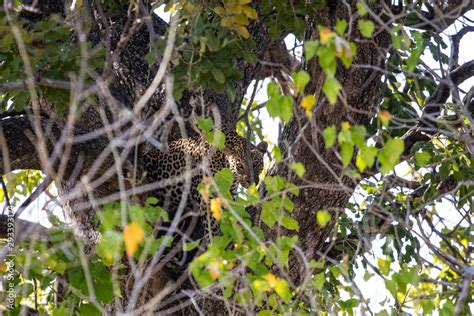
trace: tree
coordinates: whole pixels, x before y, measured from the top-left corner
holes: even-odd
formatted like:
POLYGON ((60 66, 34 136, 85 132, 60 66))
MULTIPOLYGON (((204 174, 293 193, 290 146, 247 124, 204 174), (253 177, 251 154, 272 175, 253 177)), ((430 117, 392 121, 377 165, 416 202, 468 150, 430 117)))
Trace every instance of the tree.
POLYGON ((0 95, 2 102, 0 126, 2 197, 9 213, 2 215, 1 235, 7 240, 1 255, 4 259, 6 308, 60 314, 97 312, 240 314, 371 312, 374 307, 355 278, 364 268, 366 285, 378 281, 385 290, 389 306, 379 315, 409 313, 469 314, 472 298, 473 120, 473 90, 460 85, 474 75, 474 61, 460 61, 461 39, 474 29, 472 21, 464 16, 474 7, 471 1, 309 1, 239 0, 209 1, 41 1, 1 1, 0 95), (219 221, 222 234, 205 245, 191 240, 178 246, 197 253, 185 272, 178 276, 165 264, 173 249, 172 236, 152 234, 157 224, 169 220, 152 195, 158 183, 143 183, 143 149, 150 145, 164 151, 170 141, 201 134, 216 147, 222 146, 223 135, 235 130, 250 141, 264 139, 265 111, 279 123, 279 138, 269 154, 271 160, 259 186, 240 191, 235 201, 228 194, 231 174, 226 169, 198 188, 210 194, 212 215, 219 221), (47 229, 16 217, 44 191, 74 220, 73 228, 60 220, 50 207, 43 208, 54 227, 47 229), (254 100, 263 79, 273 77, 267 88, 268 101, 260 105, 254 100), (162 4, 172 17, 169 24, 153 12, 162 4), (456 22, 459 29, 447 39, 442 33, 456 22), (289 35, 296 37, 294 48, 287 49, 284 40, 289 35), (53 181, 59 198, 51 195, 53 181))

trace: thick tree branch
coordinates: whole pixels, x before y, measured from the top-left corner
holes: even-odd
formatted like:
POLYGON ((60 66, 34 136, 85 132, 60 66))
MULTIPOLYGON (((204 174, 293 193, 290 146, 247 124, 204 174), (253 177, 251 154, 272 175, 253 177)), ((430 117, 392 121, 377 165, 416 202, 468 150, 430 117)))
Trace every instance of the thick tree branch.
POLYGON ((451 88, 455 87, 463 82, 468 79, 474 76, 474 60, 472 60, 455 69, 455 70, 448 74, 440 83, 437 87, 433 94, 427 98, 426 103, 424 110, 424 116, 422 116, 421 121, 426 122, 427 120, 426 115, 434 116, 439 115, 440 111, 440 104, 444 103, 448 98, 450 94, 451 88))
POLYGON ((451 36, 452 47, 451 50, 452 51, 450 65, 451 63, 451 68, 454 69, 459 66, 458 62, 459 56, 459 48, 460 42, 463 36, 470 32, 474 32, 474 26, 467 26, 462 28, 459 32, 451 36))
MULTIPOLYGON (((442 8, 433 8, 431 7, 429 11, 421 11, 415 16, 410 16, 409 19, 405 16, 402 18, 406 21, 404 23, 406 26, 422 30, 432 31, 440 33, 447 28, 467 12, 474 9, 474 5, 471 0, 451 0, 442 8)), ((393 9, 399 10, 398 6, 393 9)))
MULTIPOLYGON (((2 148, 0 156, 0 174, 4 174, 14 170, 25 169, 30 169, 48 171, 48 166, 43 166, 40 160, 32 122, 27 116, 18 116, 0 120, 0 144, 2 148)), ((85 170, 92 166, 97 158, 108 145, 108 139, 105 137, 98 137, 88 141, 71 144, 71 151, 66 168, 66 177, 70 176, 76 171, 78 167, 85 170)), ((53 121, 44 118, 40 118, 41 127, 45 133, 47 151, 48 157, 53 156, 53 152, 56 144, 62 132, 62 126, 53 121)), ((107 157, 103 162, 103 168, 113 165, 113 159, 107 157)), ((49 161, 53 167, 59 165, 59 158, 55 161, 49 161)), ((76 129, 75 134, 80 135, 86 132, 76 129)))
POLYGON ((430 139, 430 132, 423 129, 423 127, 430 126, 435 118, 440 114, 440 105, 446 102, 450 94, 451 89, 468 79, 474 76, 474 60, 471 60, 454 70, 445 77, 436 88, 432 95, 427 98, 423 113, 417 125, 409 130, 404 136, 405 146, 404 154, 408 155, 413 145, 419 141, 425 141, 430 139))
MULTIPOLYGON (((15 219, 14 222, 14 238, 16 243, 20 242, 34 235, 38 236, 39 240, 48 240, 48 236, 47 229, 41 225, 37 223, 30 222, 22 219, 15 219)), ((9 238, 8 231, 9 228, 8 223, 11 222, 8 215, 1 214, 0 217, 0 238, 4 239, 9 238)), ((3 258, 4 253, 5 249, 0 249, 0 258, 3 258)))
MULTIPOLYGON (((38 78, 35 80, 35 84, 41 86, 53 88, 66 89, 70 90, 74 89, 78 89, 79 87, 77 83, 60 80, 57 80, 45 78, 38 78)), ((19 82, 10 82, 0 83, 0 92, 7 92, 13 90, 21 89, 26 90, 27 88, 27 84, 26 80, 19 82)), ((80 88, 83 89, 89 90, 94 87, 94 85, 80 84, 80 88)), ((89 91, 92 92, 94 91, 89 91)))

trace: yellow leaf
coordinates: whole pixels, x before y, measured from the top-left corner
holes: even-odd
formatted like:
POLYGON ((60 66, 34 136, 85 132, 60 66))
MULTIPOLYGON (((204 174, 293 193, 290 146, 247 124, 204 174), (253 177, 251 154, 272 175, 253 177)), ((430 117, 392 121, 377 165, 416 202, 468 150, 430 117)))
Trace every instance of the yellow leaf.
POLYGON ((125 243, 126 253, 131 256, 136 252, 140 243, 144 238, 144 232, 142 228, 136 223, 130 223, 124 228, 123 235, 124 241, 125 243))
POLYGON ((210 192, 208 187, 204 188, 199 191, 203 199, 207 202, 209 198, 210 192))
POLYGON ((171 12, 169 13, 173 14, 177 11, 178 7, 178 4, 172 3, 174 2, 169 2, 165 7, 164 12, 171 12))
POLYGON ((340 37, 337 37, 335 43, 336 41, 336 57, 340 58, 342 57, 349 58, 353 56, 353 52, 352 52, 351 48, 348 43, 343 41, 340 37))
POLYGON ((213 261, 209 263, 208 270, 212 279, 214 280, 218 279, 218 278, 220 274, 220 267, 218 262, 214 261, 213 261))
POLYGON ((194 6, 192 3, 187 2, 184 6, 184 9, 188 12, 190 13, 193 12, 195 7, 194 6))
POLYGON ((225 13, 225 9, 221 6, 217 6, 214 10, 215 13, 219 15, 223 15, 225 13))
POLYGON ((1 273, 5 273, 8 269, 8 265, 4 262, 1 262, 0 265, 0 271, 1 273))
POLYGON ((326 27, 320 31, 320 41, 322 44, 326 44, 329 40, 335 36, 335 33, 328 28, 326 27))
POLYGON ((251 36, 250 35, 246 27, 245 26, 237 25, 236 28, 236 32, 244 38, 247 39, 251 36))
POLYGON ((231 19, 227 17, 223 17, 220 22, 221 26, 231 29, 233 25, 233 23, 232 19, 231 19))
POLYGON ((317 212, 316 217, 318 223, 321 227, 325 227, 330 221, 331 220, 331 216, 329 212, 325 210, 321 210, 317 212))
POLYGON ((341 130, 344 132, 349 130, 351 126, 351 124, 349 122, 345 121, 341 124, 341 130))
POLYGON ((239 25, 247 25, 248 23, 249 22, 247 17, 243 15, 235 15, 233 18, 235 23, 239 25))
POLYGON ((256 10, 249 6, 242 6, 243 14, 244 14, 250 19, 254 19, 254 20, 258 18, 258 14, 257 14, 256 10))
POLYGON ((388 125, 391 119, 391 115, 390 112, 384 110, 379 112, 379 118, 383 125, 386 126, 388 125))
POLYGON ((208 39, 205 37, 201 36, 199 39, 200 43, 200 47, 199 54, 201 55, 205 53, 207 43, 208 39))
POLYGON ((301 101, 301 106, 305 111, 307 116, 310 117, 312 116, 312 112, 311 111, 315 104, 315 97, 312 95, 308 95, 304 97, 303 98, 301 101))
POLYGON ((210 177, 204 176, 202 179, 202 183, 206 185, 208 185, 212 184, 212 179, 210 177))
POLYGON ((238 15, 242 13, 242 6, 238 4, 232 5, 230 5, 226 4, 226 9, 227 13, 235 15, 238 15))
POLYGON ((238 0, 238 3, 241 5, 245 5, 252 2, 252 0, 238 0))
POLYGON ((212 215, 218 222, 222 217, 222 206, 224 203, 224 201, 220 198, 215 198, 211 200, 210 206, 210 210, 212 214, 212 215))
POLYGON ((278 281, 277 277, 271 273, 267 273, 269 274, 264 275, 264 279, 267 281, 270 288, 274 288, 276 285, 278 281))

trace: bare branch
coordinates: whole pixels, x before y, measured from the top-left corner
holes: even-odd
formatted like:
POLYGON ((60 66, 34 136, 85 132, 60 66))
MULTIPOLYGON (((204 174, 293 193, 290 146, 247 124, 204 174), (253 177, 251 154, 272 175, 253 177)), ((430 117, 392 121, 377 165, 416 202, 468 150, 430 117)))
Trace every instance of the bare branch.
MULTIPOLYGON (((67 81, 50 79, 46 78, 36 78, 35 83, 40 86, 63 89, 74 90, 80 89, 78 83, 67 81)), ((10 82, 0 83, 0 92, 7 92, 12 90, 23 89, 23 90, 27 89, 27 80, 24 80, 20 82, 10 82)), ((81 88, 89 90, 89 89, 93 89, 94 85, 82 84, 81 88)))
MULTIPOLYGON (((28 169, 41 170, 48 174, 48 166, 44 166, 39 158, 31 120, 25 116, 18 116, 0 120, 0 129, 4 135, 0 140, 0 144, 7 149, 6 153, 2 150, 0 157, 0 174, 4 174, 13 170, 28 169), (8 157, 3 156, 8 154, 8 157)), ((71 157, 67 164, 67 168, 66 177, 71 175, 77 167, 77 163, 83 159, 82 168, 86 169, 93 164, 104 148, 108 147, 108 140, 104 137, 98 137, 87 141, 71 145, 71 157)), ((45 137, 46 146, 48 151, 48 156, 51 157, 55 144, 61 133, 63 127, 55 122, 44 118, 40 118, 41 126, 44 130, 50 132, 45 137)), ((113 165, 113 159, 104 160, 104 165, 113 165)), ((79 135, 85 132, 76 128, 74 132, 79 135)), ((51 166, 55 166, 58 162, 50 161, 51 166)))
MULTIPOLYGON (((474 4, 469 0, 457 0, 453 1, 448 1, 447 5, 443 8, 437 8, 437 10, 431 9, 428 11, 422 11, 415 16, 411 16, 409 21, 404 14, 403 19, 406 26, 422 30, 432 31, 440 33, 451 25, 460 17, 470 10, 474 9, 474 4)), ((400 10, 397 6, 396 10, 400 10)))

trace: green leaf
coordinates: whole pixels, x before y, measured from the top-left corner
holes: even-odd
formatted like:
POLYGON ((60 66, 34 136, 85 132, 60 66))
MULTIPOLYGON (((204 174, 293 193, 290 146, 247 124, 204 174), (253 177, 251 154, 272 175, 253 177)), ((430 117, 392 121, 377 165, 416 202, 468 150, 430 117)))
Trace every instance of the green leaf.
POLYGON ((368 11, 367 10, 364 4, 360 2, 357 2, 356 6, 357 8, 358 13, 361 17, 367 14, 368 11))
POLYGON ((198 121, 198 125, 206 134, 206 132, 209 133, 212 129, 214 124, 212 119, 210 118, 202 119, 204 118, 199 118, 198 121))
POLYGON ((291 199, 287 196, 286 195, 283 199, 283 205, 285 209, 289 212, 292 212, 294 209, 294 204, 291 199))
POLYGON ((269 193, 272 194, 276 193, 285 187, 285 180, 282 178, 278 176, 266 176, 264 180, 266 186, 269 193))
POLYGON ((330 221, 331 220, 331 216, 329 212, 325 210, 321 210, 317 212, 316 217, 318 223, 321 227, 325 227, 330 221))
POLYGON ((288 216, 284 216, 280 219, 279 223, 284 227, 290 230, 297 230, 299 229, 299 225, 297 221, 294 219, 288 216))
POLYGON ((274 98, 279 96, 281 95, 280 92, 279 86, 274 82, 270 82, 267 86, 267 94, 270 98, 274 98))
POLYGON ((354 145, 351 143, 347 142, 343 142, 342 144, 341 142, 341 150, 340 150, 343 166, 347 166, 350 162, 352 159, 354 151, 354 145))
POLYGON ((62 307, 60 308, 55 308, 52 312, 52 316, 69 316, 70 314, 68 310, 66 308, 62 307))
POLYGON ((278 95, 275 97, 271 97, 266 103, 266 107, 268 112, 270 116, 274 118, 278 117, 282 118, 285 122, 289 122, 292 116, 293 110, 293 99, 289 96, 285 96, 283 97, 278 95))
POLYGON ((431 155, 430 153, 426 151, 421 151, 423 152, 416 152, 415 155, 415 159, 418 165, 419 165, 422 167, 424 167, 428 165, 431 159, 431 155))
POLYGON ((314 283, 315 287, 318 291, 321 291, 326 281, 326 278, 324 273, 323 272, 315 275, 314 279, 314 283))
POLYGON ((226 139, 225 135, 222 131, 218 130, 216 130, 213 135, 212 143, 211 143, 212 145, 220 150, 221 150, 224 148, 226 139))
POLYGON ((358 26, 361 33, 364 37, 371 37, 375 28, 375 24, 370 20, 362 20, 362 19, 358 21, 358 26))
POLYGON ((135 222, 135 223, 139 224, 140 227, 144 227, 146 220, 144 209, 139 205, 138 204, 134 204, 129 207, 128 214, 129 217, 131 222, 135 222))
POLYGON ((112 230, 108 230, 104 233, 103 233, 99 243, 97 247, 97 254, 103 259, 105 263, 110 265, 114 263, 115 255, 119 260, 122 256, 123 248, 123 243, 122 234, 118 232, 112 230))
POLYGON ((454 315, 454 304, 450 301, 449 300, 444 303, 443 307, 440 311, 439 315, 442 316, 449 316, 454 315))
POLYGON ((262 210, 261 217, 262 215, 262 220, 265 224, 271 228, 274 226, 277 221, 278 217, 277 218, 278 212, 276 211, 278 210, 273 207, 273 203, 270 201, 265 201, 262 206, 262 210))
POLYGON ((194 241, 186 243, 183 243, 183 251, 190 251, 194 249, 199 245, 201 240, 199 239, 194 241))
POLYGON ((388 140, 383 149, 379 151, 378 158, 381 165, 380 170, 385 174, 391 171, 399 161, 400 156, 404 150, 404 143, 402 139, 398 138, 393 138, 388 140))
POLYGON ((153 197, 148 197, 146 200, 146 204, 150 205, 154 205, 158 204, 159 200, 157 198, 153 197))
POLYGON ((337 101, 337 97, 341 87, 340 83, 334 78, 331 78, 327 77, 323 85, 323 91, 326 96, 331 104, 333 104, 337 101))
POLYGON ((380 271, 384 276, 388 276, 390 273, 390 269, 391 261, 382 259, 383 258, 379 258, 377 261, 377 264, 380 271))
POLYGON ((310 60, 312 58, 316 55, 319 43, 318 41, 309 40, 304 43, 304 47, 305 55, 306 60, 310 60))
POLYGON ((365 127, 361 125, 356 125, 358 126, 353 126, 350 130, 351 134, 351 138, 355 145, 356 145, 361 148, 365 146, 365 139, 366 131, 365 127))
POLYGON ((149 51, 144 57, 144 58, 149 65, 151 65, 156 62, 156 56, 153 50, 149 51))
POLYGON ((359 301, 353 298, 354 299, 349 299, 344 301, 342 300, 339 301, 339 303, 341 307, 344 311, 349 311, 351 312, 353 308, 358 306, 359 305, 359 301))
POLYGON ((305 168, 303 163, 299 162, 295 163, 292 163, 290 166, 290 167, 299 177, 303 177, 305 173, 305 168))
POLYGON ((365 170, 367 168, 371 168, 373 165, 377 156, 378 150, 373 146, 363 146, 365 147, 361 147, 356 158, 356 166, 361 172, 365 170))
POLYGON ((101 315, 99 311, 97 309, 93 304, 81 304, 78 314, 81 315, 88 315, 93 316, 97 315, 97 316, 101 315))
POLYGON ((392 295, 395 298, 397 298, 397 284, 395 280, 385 280, 385 285, 387 289, 392 295))
POLYGON ((345 33, 347 26, 347 21, 345 20, 337 20, 336 25, 336 32, 341 36, 345 33))
POLYGON ((289 122, 292 116, 293 112, 293 101, 291 97, 289 96, 284 96, 281 104, 280 117, 287 123, 289 122))
POLYGON ((423 52, 425 47, 425 42, 421 33, 417 32, 414 32, 413 37, 414 35, 414 39, 416 46, 411 49, 410 52, 410 56, 406 59, 406 63, 409 71, 413 71, 416 67, 418 63, 419 59, 419 58, 423 52))
MULTIPOLYGON (((346 52, 339 57, 340 59, 343 63, 346 68, 348 68, 352 65, 353 59, 357 52, 357 47, 352 41, 349 45, 350 53, 346 53, 346 52)), ((346 49, 347 51, 347 48, 346 49)))
POLYGON ((230 189, 233 183, 233 175, 232 171, 228 168, 224 168, 215 174, 214 177, 216 184, 221 191, 226 192, 230 191, 230 189))
POLYGON ((325 148, 327 149, 333 146, 334 143, 336 139, 336 133, 337 131, 335 126, 333 125, 330 126, 325 128, 324 131, 325 148))
POLYGON ((297 73, 293 74, 293 77, 292 75, 296 88, 296 90, 301 94, 303 94, 306 86, 309 82, 310 81, 310 77, 308 73, 306 71, 302 70, 297 73))
POLYGON ((287 183, 287 188, 288 192, 290 192, 296 196, 299 196, 299 189, 295 184, 291 183, 287 183))
POLYGON ((212 74, 216 81, 222 84, 226 83, 225 82, 225 76, 221 69, 214 67, 212 67, 211 70, 212 74))

